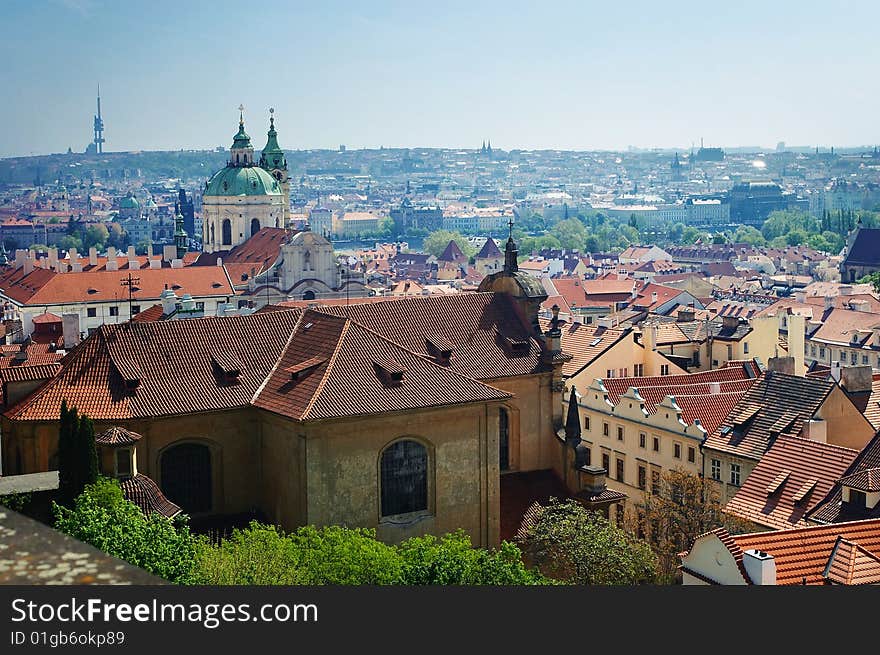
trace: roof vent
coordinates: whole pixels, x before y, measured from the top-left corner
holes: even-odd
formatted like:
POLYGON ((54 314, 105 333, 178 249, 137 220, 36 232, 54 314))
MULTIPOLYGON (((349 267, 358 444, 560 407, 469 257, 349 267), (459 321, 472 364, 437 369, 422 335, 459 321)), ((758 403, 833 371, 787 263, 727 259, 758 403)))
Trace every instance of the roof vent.
POLYGON ((427 351, 433 357, 437 363, 444 365, 448 365, 455 347, 453 343, 448 339, 442 336, 426 337, 427 351))
POLYGON ((326 361, 326 358, 316 356, 290 366, 284 368, 283 370, 290 374, 291 380, 298 380, 306 377, 320 365, 326 361))
POLYGON ((378 357, 373 360, 373 365, 377 375, 382 382, 387 387, 396 387, 401 386, 407 369, 397 361, 390 357, 378 357))
POLYGON ((229 353, 224 353, 216 352, 211 355, 212 364, 216 372, 225 382, 229 383, 237 381, 240 375, 242 368, 241 364, 233 354, 229 353))

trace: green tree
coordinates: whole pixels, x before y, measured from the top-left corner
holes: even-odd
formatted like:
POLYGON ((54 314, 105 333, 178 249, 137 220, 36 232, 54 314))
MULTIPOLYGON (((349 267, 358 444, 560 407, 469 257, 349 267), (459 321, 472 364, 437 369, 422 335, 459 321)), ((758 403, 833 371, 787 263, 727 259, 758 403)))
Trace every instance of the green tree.
POLYGON ((95 246, 99 250, 103 250, 109 238, 109 230, 105 225, 101 224, 92 225, 83 230, 81 238, 84 250, 95 246))
POLYGON ((108 237, 106 245, 115 247, 118 250, 125 250, 130 244, 130 239, 128 234, 119 223, 114 222, 109 224, 108 237))
POLYGON ((629 585, 651 583, 655 580, 657 560, 650 547, 613 524, 600 513, 588 510, 576 501, 551 499, 551 503, 542 509, 534 524, 527 527, 520 543, 525 561, 534 564, 543 575, 576 584, 629 585))
POLYGON ((470 259, 476 254, 476 250, 471 246, 465 237, 458 232, 443 230, 438 230, 431 233, 423 242, 423 250, 426 252, 438 257, 444 252, 450 241, 455 241, 462 253, 470 259))
POLYGON ((583 251, 587 235, 586 227, 581 221, 576 218, 559 221, 552 229, 550 234, 557 239, 563 248, 583 251))
POLYGON ((690 548, 694 540, 700 535, 722 526, 733 534, 742 532, 746 526, 743 522, 725 513, 719 497, 717 483, 679 468, 667 470, 661 476, 659 493, 645 494, 642 506, 634 512, 630 512, 626 522, 629 531, 643 536, 657 556, 659 580, 670 584, 675 580, 679 563, 678 554, 690 548))
POLYGON ((69 508, 52 503, 56 529, 92 545, 110 555, 126 561, 164 579, 176 583, 193 583, 198 539, 191 534, 185 518, 173 522, 156 513, 147 516, 135 505, 124 499, 116 481, 102 478, 87 487, 77 498, 73 507, 69 508))
POLYGON ((58 239, 57 244, 58 248, 68 251, 74 248, 79 252, 83 252, 83 245, 82 241, 78 236, 70 235, 68 234, 58 239))
POLYGON ((745 243, 754 246, 762 246, 766 245, 766 240, 760 230, 752 226, 741 225, 737 228, 733 236, 733 243, 745 243))
POLYGON ((522 561, 519 548, 515 544, 504 541, 498 550, 490 550, 473 547, 470 539, 463 530, 439 538, 429 535, 408 539, 397 548, 403 560, 402 583, 408 585, 529 585, 549 582, 541 574, 526 568, 522 561))
POLYGON ((93 422, 85 415, 79 415, 75 407, 69 408, 65 398, 62 402, 60 415, 58 448, 59 492, 59 500, 62 504, 70 505, 86 486, 95 482, 98 476, 98 465, 93 422))

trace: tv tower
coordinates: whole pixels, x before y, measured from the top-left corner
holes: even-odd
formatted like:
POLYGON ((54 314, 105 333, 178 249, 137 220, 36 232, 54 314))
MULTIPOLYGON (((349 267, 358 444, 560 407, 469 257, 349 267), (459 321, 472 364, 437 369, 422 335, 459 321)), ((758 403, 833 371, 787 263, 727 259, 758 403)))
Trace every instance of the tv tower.
POLYGON ((105 141, 103 134, 104 130, 104 124, 101 115, 100 87, 98 84, 97 107, 97 114, 94 118, 94 142, 97 154, 103 153, 103 144, 105 141))

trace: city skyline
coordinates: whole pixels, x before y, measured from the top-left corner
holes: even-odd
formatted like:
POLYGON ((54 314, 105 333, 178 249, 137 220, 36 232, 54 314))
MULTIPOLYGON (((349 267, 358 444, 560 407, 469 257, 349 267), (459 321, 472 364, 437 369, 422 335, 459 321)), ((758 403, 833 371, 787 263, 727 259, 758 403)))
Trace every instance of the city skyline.
POLYGON ((499 149, 624 150, 628 148, 688 148, 704 139, 707 146, 773 148, 781 140, 791 146, 860 147, 880 142, 871 109, 880 99, 880 90, 866 84, 880 48, 869 32, 880 10, 865 3, 848 3, 834 14, 789 3, 765 6, 754 3, 723 10, 688 1, 660 8, 637 2, 624 7, 562 3, 537 9, 491 3, 444 6, 443 12, 396 3, 354 8, 338 2, 324 7, 283 6, 259 16, 231 2, 112 7, 98 0, 60 0, 42 5, 12 4, 7 23, 18 27, 0 45, 18 65, 4 71, 17 97, 2 108, 3 123, 13 127, 0 152, 2 157, 82 151, 91 140, 97 87, 100 83, 107 151, 206 149, 229 146, 243 102, 248 132, 259 142, 268 126, 268 108, 274 106, 281 145, 286 149, 385 148, 410 147, 476 148, 487 138, 499 149))

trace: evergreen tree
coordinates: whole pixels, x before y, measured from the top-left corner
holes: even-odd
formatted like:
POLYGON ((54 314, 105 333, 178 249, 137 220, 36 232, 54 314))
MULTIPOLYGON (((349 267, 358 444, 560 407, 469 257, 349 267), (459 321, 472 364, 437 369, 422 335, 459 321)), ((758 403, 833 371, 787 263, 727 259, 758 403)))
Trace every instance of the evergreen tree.
POLYGON ((80 414, 77 437, 78 454, 81 459, 81 468, 82 476, 80 481, 78 481, 79 486, 77 490, 79 494, 85 486, 96 482, 98 478, 98 460, 95 439, 95 432, 92 420, 84 414, 80 414))
POLYGON ((70 505, 81 489, 76 489, 77 468, 75 455, 78 432, 78 421, 76 408, 69 409, 65 398, 61 406, 58 449, 59 491, 59 500, 62 504, 70 505))

